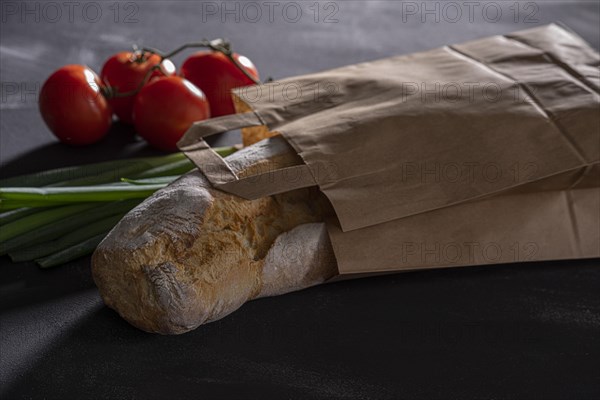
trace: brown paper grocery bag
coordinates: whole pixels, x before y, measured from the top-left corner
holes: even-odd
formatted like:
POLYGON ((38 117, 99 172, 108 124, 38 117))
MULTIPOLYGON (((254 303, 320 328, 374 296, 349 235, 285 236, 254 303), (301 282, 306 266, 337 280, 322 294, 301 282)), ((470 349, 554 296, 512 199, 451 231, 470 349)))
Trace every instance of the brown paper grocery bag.
POLYGON ((423 268, 600 256, 598 162, 600 158, 599 55, 579 38, 556 24, 504 36, 497 36, 425 52, 370 62, 237 90, 234 95, 254 111, 196 123, 180 142, 180 148, 194 161, 215 187, 250 199, 316 184, 332 203, 337 219, 327 224, 341 275, 423 268), (231 129, 261 125, 283 136, 303 160, 301 164, 240 179, 203 140, 205 136, 231 129))

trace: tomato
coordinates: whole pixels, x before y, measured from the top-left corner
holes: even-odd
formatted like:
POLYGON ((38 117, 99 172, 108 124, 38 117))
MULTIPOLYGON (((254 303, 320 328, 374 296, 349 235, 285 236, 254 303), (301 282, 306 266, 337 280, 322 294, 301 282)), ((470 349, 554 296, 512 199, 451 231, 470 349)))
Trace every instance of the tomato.
POLYGON ((177 76, 158 78, 145 85, 135 98, 133 113, 134 125, 138 134, 154 147, 168 151, 178 150, 176 144, 193 122, 210 118, 210 108, 206 97, 202 91, 186 79, 177 76))
MULTIPOLYGON (((180 74, 205 92, 210 104, 212 117, 215 117, 235 113, 233 102, 231 95, 231 89, 254 84, 254 81, 244 74, 227 56, 220 52, 214 51, 202 51, 192 55, 185 60, 180 70, 180 74)), ((239 64, 243 66, 249 74, 257 80, 259 79, 258 71, 254 65, 247 57, 234 53, 233 56, 239 64)))
MULTIPOLYGON (((101 72, 101 77, 104 83, 114 89, 121 93, 131 92, 138 88, 145 78, 149 70, 160 63, 163 71, 157 69, 151 73, 150 80, 166 75, 173 75, 175 72, 175 67, 170 60, 163 60, 161 64, 161 57, 155 54, 147 53, 120 52, 114 55, 107 60, 104 65, 101 72)), ((132 124, 133 122, 132 114, 135 95, 123 97, 113 97, 108 100, 120 121, 125 123, 132 124)))
POLYGON ((83 65, 67 65, 54 72, 47 80, 42 87, 39 98, 39 106, 42 117, 49 128, 62 142, 74 145, 84 145, 93 143, 101 139, 107 133, 112 121, 112 111, 106 99, 102 93, 102 85, 100 79, 91 69, 83 65))

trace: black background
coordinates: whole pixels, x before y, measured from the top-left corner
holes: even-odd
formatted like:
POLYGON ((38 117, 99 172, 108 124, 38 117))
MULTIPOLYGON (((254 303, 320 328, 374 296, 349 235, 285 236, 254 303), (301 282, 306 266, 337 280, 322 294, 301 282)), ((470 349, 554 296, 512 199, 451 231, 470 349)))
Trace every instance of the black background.
MULTIPOLYGON (((45 272, 31 263, 15 264, 6 257, 0 258, 0 378, 2 399, 74 399, 235 398, 452 399, 467 398, 490 399, 594 399, 600 396, 600 269, 598 260, 567 261, 416 272, 330 284, 283 296, 255 301, 228 317, 184 335, 169 337, 147 334, 128 325, 101 302, 90 275, 89 257, 45 272)), ((2 84, 0 149, 2 177, 49 168, 130 156, 158 154, 136 138, 129 128, 116 124, 105 140, 90 147, 73 149, 59 144, 44 126, 35 105, 40 85, 53 70, 67 63, 86 63, 98 72, 105 58, 136 43, 169 50, 182 43, 203 38, 226 37, 232 40, 237 51, 252 58, 264 77, 280 78, 517 30, 559 20, 581 35, 596 49, 600 48, 598 2, 483 2, 478 2, 471 18, 465 2, 456 2, 464 14, 460 17, 441 2, 355 1, 317 3, 319 14, 315 19, 315 2, 297 1, 284 13, 281 1, 270 18, 266 3, 260 2, 262 17, 242 3, 212 3, 216 9, 199 3, 150 1, 77 3, 72 16, 60 1, 61 16, 42 3, 2 1, 0 67, 2 84), (423 8, 438 9, 437 14, 422 15, 423 8), (293 23, 298 9, 303 10, 299 21, 293 23), (226 6, 235 14, 224 14, 226 6)), ((223 144, 240 140, 233 132, 216 140, 223 144)))

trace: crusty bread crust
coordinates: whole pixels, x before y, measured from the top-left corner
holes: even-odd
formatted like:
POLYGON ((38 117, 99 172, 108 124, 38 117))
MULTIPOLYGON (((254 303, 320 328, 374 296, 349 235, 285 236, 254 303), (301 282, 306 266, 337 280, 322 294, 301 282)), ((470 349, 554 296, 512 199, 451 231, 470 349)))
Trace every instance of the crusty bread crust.
MULTIPOLYGON (((146 331, 167 334, 184 333, 200 325, 226 316, 251 299, 294 291, 320 283, 335 275, 337 270, 326 230, 322 222, 327 203, 313 187, 255 200, 247 200, 214 189, 198 170, 185 175, 167 187, 157 192, 125 216, 97 248, 92 259, 92 273, 104 302, 133 325, 146 331)), ((271 157, 287 164, 291 160, 279 154, 271 157)), ((245 161, 248 168, 254 168, 251 157, 245 161)), ((241 163, 237 163, 238 172, 244 169, 241 163)), ((254 159, 264 160, 263 153, 254 159)))

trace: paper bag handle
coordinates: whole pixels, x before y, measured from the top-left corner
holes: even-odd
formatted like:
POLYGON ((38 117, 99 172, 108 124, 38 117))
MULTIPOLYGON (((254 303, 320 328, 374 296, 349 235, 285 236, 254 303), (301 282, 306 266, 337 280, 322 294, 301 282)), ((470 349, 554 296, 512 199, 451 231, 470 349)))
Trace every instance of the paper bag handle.
POLYGON ((239 178, 223 158, 210 147, 204 138, 211 135, 241 128, 267 125, 267 123, 254 112, 227 115, 194 123, 177 144, 179 148, 204 174, 214 187, 229 193, 248 199, 254 199, 306 187, 315 186, 316 182, 307 165, 304 164, 266 171, 255 175, 239 178))

